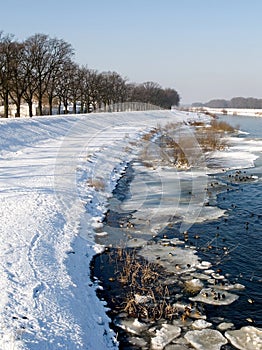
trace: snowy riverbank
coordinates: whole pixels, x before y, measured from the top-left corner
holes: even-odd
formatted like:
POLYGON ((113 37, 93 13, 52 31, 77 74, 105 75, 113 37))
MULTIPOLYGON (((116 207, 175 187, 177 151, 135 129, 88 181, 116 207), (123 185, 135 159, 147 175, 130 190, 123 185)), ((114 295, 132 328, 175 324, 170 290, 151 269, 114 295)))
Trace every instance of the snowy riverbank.
POLYGON ((192 107, 191 106, 190 111, 195 112, 206 112, 214 114, 223 115, 245 116, 249 116, 262 117, 262 109, 241 108, 221 108, 201 107, 192 107))
POLYGON ((126 163, 132 155, 132 142, 140 137, 142 133, 159 124, 190 119, 199 119, 199 115, 172 111, 155 111, 153 112, 141 112, 98 114, 94 115, 45 117, 31 119, 7 120, 0 120, 1 144, 0 162, 1 166, 0 211, 1 262, 0 335, 0 348, 4 350, 19 349, 108 349, 118 347, 108 325, 109 320, 105 313, 104 307, 96 296, 95 289, 89 279, 89 262, 99 247, 94 244, 94 228, 100 225, 101 219, 106 209, 107 201, 126 163), (104 191, 97 191, 99 186, 104 191))

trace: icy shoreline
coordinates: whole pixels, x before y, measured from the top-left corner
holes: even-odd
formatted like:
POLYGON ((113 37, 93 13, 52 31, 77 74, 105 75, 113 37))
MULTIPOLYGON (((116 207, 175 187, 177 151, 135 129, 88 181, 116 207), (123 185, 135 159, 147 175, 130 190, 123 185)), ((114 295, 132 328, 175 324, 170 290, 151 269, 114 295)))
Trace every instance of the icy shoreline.
MULTIPOLYGON (((196 263, 192 263, 190 258, 187 254, 191 251, 187 249, 187 253, 185 248, 181 250, 181 256, 185 257, 183 261, 183 259, 172 261, 178 255, 179 248, 176 247, 174 252, 172 246, 173 243, 166 236, 166 239, 163 239, 160 245, 155 245, 151 243, 147 246, 146 240, 151 239, 146 237, 144 241, 138 238, 135 239, 135 245, 132 245, 133 240, 129 241, 126 242, 128 247, 139 247, 143 246, 142 250, 138 250, 140 255, 148 261, 155 264, 156 260, 158 264, 165 266, 166 269, 170 267, 169 273, 174 272, 175 266, 179 265, 179 269, 177 273, 186 273, 183 269, 187 264, 186 263, 190 262, 190 268, 195 268, 195 266, 201 270, 209 269, 209 264, 197 265, 196 263), (162 252, 161 249, 166 250, 162 252), (180 264, 177 264, 179 260, 180 264), (132 244, 130 246, 129 242, 132 244), (163 247, 160 246, 163 244, 163 247), (148 254, 145 252, 148 251, 148 254)), ((230 152, 231 147, 228 149, 221 151, 214 152, 212 155, 217 165, 216 170, 215 168, 214 173, 232 169, 245 168, 254 166, 253 160, 255 160, 257 156, 253 155, 253 156, 250 160, 250 156, 252 155, 251 151, 258 151, 257 147, 261 144, 256 141, 256 148, 254 147, 250 152, 245 152, 249 141, 240 140, 232 138, 230 140, 232 144, 234 139, 234 146, 231 153, 230 152), (233 153, 238 155, 237 161, 234 162, 234 158, 233 153), (241 152, 237 152, 239 147, 240 145, 241 152), (223 159, 223 163, 220 164, 220 159, 223 159), (245 142, 242 146, 243 141, 245 142)), ((195 277, 202 279, 207 279, 212 287, 207 289, 203 288, 197 297, 193 298, 189 298, 189 300, 214 305, 227 305, 233 302, 238 299, 237 295, 226 292, 221 292, 220 287, 216 291, 215 282, 222 279, 223 283, 227 283, 224 276, 220 276, 219 274, 215 274, 213 270, 207 270, 205 275, 205 270, 202 274, 200 273, 195 273, 195 277), (212 273, 212 278, 208 275, 212 273), (217 280, 216 281, 211 279, 213 278, 217 280), (205 276, 207 275, 210 277, 205 276)), ((149 326, 144 319, 144 323, 138 323, 142 320, 138 319, 126 318, 122 313, 118 320, 118 318, 114 319, 114 311, 112 314, 114 321, 119 328, 125 329, 129 333, 130 341, 134 345, 138 346, 143 343, 146 350, 148 347, 148 338, 150 339, 149 335, 144 333, 149 326), (131 337, 134 334, 138 336, 135 338, 131 337)), ((190 339, 192 340, 192 343, 196 349, 214 349, 215 347, 220 350, 220 346, 227 343, 227 341, 220 332, 212 330, 207 330, 202 339, 202 334, 198 331, 190 331, 188 334, 188 340, 184 334, 182 334, 182 338, 179 338, 178 341, 182 341, 184 335, 188 342, 191 342, 190 339), (210 337, 214 337, 214 343, 210 344, 204 340, 210 337), (220 344, 219 336, 223 339, 223 343, 220 344), (192 334, 192 339, 190 337, 192 334)), ((172 332, 174 327, 162 320, 164 329, 161 329, 159 324, 153 324, 152 319, 151 322, 152 330, 148 330, 152 337, 155 333, 155 338, 151 339, 151 344, 152 348, 164 349, 166 345, 172 341, 173 337, 172 332), (170 336, 166 335, 166 331, 165 326, 170 327, 170 336)), ((149 207, 139 207, 140 216, 138 221, 137 218, 137 212, 133 215, 136 217, 136 221, 132 216, 128 218, 128 222, 134 225, 136 233, 129 227, 129 233, 127 236, 131 237, 136 236, 137 232, 145 236, 146 232, 141 231, 141 220, 145 220, 145 217, 148 213, 149 207)), ((137 203, 142 201, 139 197, 143 192, 139 187, 139 182, 144 183, 145 179, 139 179, 138 184, 133 186, 132 195, 133 199, 132 200, 136 207, 137 203), (136 197, 138 195, 138 200, 136 197)), ((110 263, 107 261, 106 252, 101 258, 105 265, 101 262, 102 267, 98 264, 97 268, 99 271, 99 266, 101 267, 101 271, 108 271, 105 266, 110 263)), ((138 176, 139 178, 139 171, 143 174, 155 172, 155 171, 159 172, 161 170, 153 167, 147 171, 146 168, 143 168, 138 171, 135 177, 138 176)), ((116 287, 112 287, 112 283, 107 284, 105 281, 105 285, 103 282, 102 285, 106 291, 109 290, 109 295, 112 288, 112 290, 116 287)), ((237 285, 233 285, 229 286, 229 288, 226 284, 226 288, 222 287, 222 290, 227 288, 232 289, 244 288, 244 286, 237 285)), ((111 296, 112 298, 118 300, 118 299, 122 300, 121 297, 124 299, 124 297, 117 294, 117 291, 115 296, 114 292, 111 296)), ((162 181, 168 177, 168 173, 164 173, 160 176, 162 185, 163 188, 163 183, 162 181)), ((171 193, 171 196, 175 197, 175 193, 172 193, 172 189, 170 186, 169 189, 165 194, 164 197, 171 193)), ((117 228, 121 221, 117 225, 117 218, 113 225, 113 230, 115 231, 119 230, 117 228)), ((112 232, 105 224, 105 231, 107 231, 109 236, 111 236, 112 232)), ((145 229, 150 237, 150 228, 148 223, 145 229)), ((125 236, 124 232, 125 231, 121 232, 121 228, 117 236, 123 237, 125 236)), ((111 304, 110 299, 106 298, 107 291, 101 296, 110 302, 108 303, 111 304)), ((182 174, 181 178, 187 177, 189 176, 185 170, 182 174)), ((217 328, 222 331, 225 324, 221 323, 221 330, 219 324, 217 328)), ((185 332, 186 325, 182 323, 178 325, 180 325, 185 332)), ((119 305, 115 306, 117 307, 112 306, 112 310, 119 310, 119 305)), ((156 178, 151 180, 151 182, 156 183, 160 180, 156 178)), ((113 261, 114 252, 108 253, 113 261)), ((161 221, 161 217, 164 213, 164 212, 157 218, 157 222, 161 221)), ((251 328, 248 336, 252 337, 253 330, 251 328)), ((128 205, 127 204, 128 209, 132 211, 133 207, 128 205)), ((150 310, 150 305, 144 305, 144 307, 150 310)), ((110 208, 114 213, 114 205, 110 208)), ((177 304, 178 308, 183 306, 178 303, 177 304)), ((259 332, 259 330, 254 328, 254 332, 259 332)), ((126 205, 121 205, 121 207, 123 210, 126 205)), ((117 269, 119 272, 119 261, 117 264, 118 268, 117 269)), ((105 275, 112 276, 112 270, 110 275, 110 273, 105 275)), ((257 344, 255 339, 252 345, 257 344)), ((256 179, 251 177, 250 180, 252 181, 256 179)), ((114 247, 115 247, 114 243, 109 240, 114 247)), ((104 280, 104 276, 102 272, 102 280, 104 280)), ((208 327, 212 326, 216 327, 210 323, 208 327)), ((152 193, 156 192, 151 188, 152 193)), ((199 174, 194 174, 194 176, 199 176, 199 174)), ((141 298, 146 298, 145 296, 141 296, 141 298)), ((177 336, 178 336, 181 331, 180 329, 177 336)), ((156 230, 156 234, 160 232, 156 230)), ((185 346, 185 350, 189 347, 185 346)), ((125 335, 122 340, 122 342, 125 338, 125 335)), ((165 208, 165 213, 167 209, 169 208, 165 208)), ((198 280, 191 280, 194 281, 200 281, 198 280)), ((233 178, 233 175, 229 175, 233 178)), ((206 220, 203 217, 202 220, 206 220)), ((105 278, 107 281, 108 277, 105 278)), ((169 206, 172 204, 170 202, 169 206)), ((116 277, 114 275, 114 280, 116 277)), ((202 287, 204 285, 201 283, 202 287)), ((136 165, 136 162, 133 163, 136 165)), ((223 189, 226 191, 226 188, 223 189)), ((99 258, 96 260, 100 260, 99 258)), ((144 302, 137 302, 140 303, 144 302)), ((131 185, 132 188, 132 182, 131 185)))

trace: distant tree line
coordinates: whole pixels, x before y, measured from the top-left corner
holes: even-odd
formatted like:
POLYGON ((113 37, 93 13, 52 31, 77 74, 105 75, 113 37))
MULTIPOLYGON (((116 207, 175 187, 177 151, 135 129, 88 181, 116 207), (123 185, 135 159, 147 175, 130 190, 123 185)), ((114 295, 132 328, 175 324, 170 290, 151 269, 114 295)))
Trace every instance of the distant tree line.
POLYGON ((262 99, 253 98, 251 97, 247 98, 241 97, 235 97, 230 100, 218 99, 210 100, 209 102, 205 103, 193 103, 192 106, 195 107, 200 107, 221 108, 233 108, 262 109, 262 99))
POLYGON ((29 107, 29 115, 33 117, 33 103, 37 102, 37 109, 38 115, 51 114, 55 106, 58 114, 63 113, 67 114, 69 110, 69 105, 73 105, 73 113, 78 112, 76 107, 80 105, 79 113, 84 113, 103 108, 109 105, 128 101, 150 103, 167 109, 179 104, 180 98, 175 89, 164 89, 158 84, 154 82, 148 82, 140 84, 130 83, 123 77, 116 72, 99 72, 86 66, 81 66, 73 61, 74 51, 71 45, 63 40, 50 37, 44 34, 36 34, 28 38, 24 42, 19 42, 10 34, 5 35, 0 31, 0 100, 4 108, 4 117, 8 117, 10 103, 15 104, 16 108, 16 116, 20 117, 20 108, 22 103, 27 103, 29 107))

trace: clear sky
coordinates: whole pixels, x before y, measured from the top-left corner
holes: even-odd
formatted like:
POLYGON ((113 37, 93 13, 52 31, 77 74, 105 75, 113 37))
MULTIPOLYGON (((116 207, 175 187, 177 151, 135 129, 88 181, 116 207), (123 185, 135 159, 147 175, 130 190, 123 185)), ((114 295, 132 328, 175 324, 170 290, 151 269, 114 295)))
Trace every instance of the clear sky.
POLYGON ((126 77, 132 82, 156 81, 164 87, 176 88, 182 99, 180 103, 185 104, 198 101, 205 102, 214 98, 223 98, 228 99, 237 96, 262 98, 262 0, 43 0, 0 0, 0 30, 14 35, 19 41, 37 33, 44 33, 64 40, 72 45, 75 50, 75 61, 101 71, 114 70, 126 77))

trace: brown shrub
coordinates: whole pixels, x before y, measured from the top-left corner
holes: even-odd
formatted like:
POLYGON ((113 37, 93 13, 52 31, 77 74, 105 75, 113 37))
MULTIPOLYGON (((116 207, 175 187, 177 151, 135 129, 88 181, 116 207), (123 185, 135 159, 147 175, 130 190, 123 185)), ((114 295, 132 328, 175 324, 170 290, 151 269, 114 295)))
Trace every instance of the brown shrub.
POLYGON ((234 127, 233 127, 229 124, 227 122, 215 120, 212 120, 210 126, 211 124, 211 129, 216 131, 223 132, 233 132, 235 131, 234 127))

